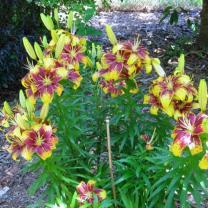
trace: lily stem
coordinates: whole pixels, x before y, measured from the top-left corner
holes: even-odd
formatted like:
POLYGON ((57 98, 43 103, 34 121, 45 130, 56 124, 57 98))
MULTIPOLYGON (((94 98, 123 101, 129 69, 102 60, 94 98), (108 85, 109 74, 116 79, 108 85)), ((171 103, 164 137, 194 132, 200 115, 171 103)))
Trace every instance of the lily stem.
MULTIPOLYGON (((109 165, 110 173, 112 188, 113 197, 115 202, 116 202, 116 191, 114 177, 113 170, 112 157, 111 144, 110 129, 110 121, 108 117, 106 119, 106 123, 107 139, 107 145, 108 153, 109 165)), ((117 207, 116 204, 115 207, 117 207)))

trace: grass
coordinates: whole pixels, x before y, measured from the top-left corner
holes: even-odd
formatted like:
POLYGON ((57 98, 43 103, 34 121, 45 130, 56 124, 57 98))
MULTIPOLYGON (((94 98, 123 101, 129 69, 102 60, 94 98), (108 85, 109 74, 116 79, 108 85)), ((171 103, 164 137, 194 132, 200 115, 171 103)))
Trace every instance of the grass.
MULTIPOLYGON (((202 0, 111 0, 111 2, 110 4, 112 9, 119 10, 147 10, 162 9, 169 5, 178 7, 182 7, 186 9, 192 9, 196 8, 201 7, 202 3, 202 0)), ((97 4, 101 7, 102 7, 102 0, 96 0, 97 4)))

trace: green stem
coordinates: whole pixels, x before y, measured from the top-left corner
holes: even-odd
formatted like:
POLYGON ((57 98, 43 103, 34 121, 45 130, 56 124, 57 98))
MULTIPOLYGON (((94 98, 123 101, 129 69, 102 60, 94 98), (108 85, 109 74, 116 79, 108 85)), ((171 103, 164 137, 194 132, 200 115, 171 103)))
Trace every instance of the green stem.
POLYGON ((62 110, 62 108, 60 102, 59 97, 56 97, 56 99, 54 99, 54 101, 57 106, 57 108, 60 120, 61 120, 61 123, 63 123, 64 129, 64 134, 63 138, 71 152, 72 152, 73 154, 74 150, 70 141, 68 133, 68 125, 67 125, 65 117, 66 117, 66 116, 62 110))

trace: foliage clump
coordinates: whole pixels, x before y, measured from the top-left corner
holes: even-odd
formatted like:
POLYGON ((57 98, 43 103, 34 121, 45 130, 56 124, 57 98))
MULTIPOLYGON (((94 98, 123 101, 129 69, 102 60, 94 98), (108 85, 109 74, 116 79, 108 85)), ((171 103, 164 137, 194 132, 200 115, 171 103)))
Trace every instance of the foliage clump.
POLYGON ((199 207, 202 197, 201 192, 206 193, 208 161, 207 150, 207 117, 206 113, 207 99, 207 88, 205 80, 200 80, 198 91, 189 76, 184 73, 185 63, 183 54, 179 59, 178 65, 173 75, 167 76, 160 64, 160 60, 151 56, 138 40, 134 42, 119 42, 110 26, 106 25, 106 31, 113 48, 106 52, 103 51, 101 46, 91 43, 85 38, 77 35, 74 25, 73 13, 69 14, 67 29, 59 29, 59 19, 57 10, 54 10, 54 20, 48 15, 41 14, 41 19, 52 36, 49 42, 45 35, 41 40, 41 44, 35 43, 34 48, 27 38, 23 38, 23 43, 28 54, 33 61, 28 65, 29 73, 21 80, 26 92, 20 91, 19 102, 15 107, 10 107, 6 101, 1 112, 0 124, 10 145, 8 149, 14 159, 23 158, 30 161, 24 171, 39 171, 40 175, 29 190, 32 195, 43 185, 47 189, 42 196, 43 201, 47 199, 46 207, 60 206, 65 207, 133 207, 173 207, 173 204, 178 203, 182 206, 190 206, 186 196, 191 193, 199 207), (145 86, 141 85, 138 91, 141 72, 151 73, 153 68, 158 76, 152 83, 146 96, 144 96, 145 86), (201 113, 197 114, 194 109, 200 109, 201 113), (106 145, 106 134, 107 132, 108 145, 106 145), (101 188, 96 188, 95 181, 101 188), (110 165, 106 164, 108 158, 110 165))

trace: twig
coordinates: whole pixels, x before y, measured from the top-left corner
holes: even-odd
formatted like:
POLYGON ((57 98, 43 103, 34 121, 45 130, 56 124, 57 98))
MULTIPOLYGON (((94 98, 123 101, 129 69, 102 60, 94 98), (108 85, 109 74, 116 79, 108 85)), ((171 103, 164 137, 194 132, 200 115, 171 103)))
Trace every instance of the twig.
POLYGON ((113 196, 115 202, 116 200, 116 192, 114 178, 113 171, 112 158, 111 145, 110 130, 110 121, 108 117, 106 119, 106 123, 107 139, 107 145, 108 153, 109 165, 110 173, 112 188, 113 196))

